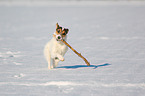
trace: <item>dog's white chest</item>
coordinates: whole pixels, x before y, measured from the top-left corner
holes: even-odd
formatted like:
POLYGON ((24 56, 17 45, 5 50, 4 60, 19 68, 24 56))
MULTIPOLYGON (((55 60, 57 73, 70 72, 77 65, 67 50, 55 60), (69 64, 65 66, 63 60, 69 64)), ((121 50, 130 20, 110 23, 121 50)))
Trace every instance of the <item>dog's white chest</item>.
POLYGON ((63 54, 65 53, 67 49, 66 45, 57 43, 55 47, 56 52, 62 55, 63 54))

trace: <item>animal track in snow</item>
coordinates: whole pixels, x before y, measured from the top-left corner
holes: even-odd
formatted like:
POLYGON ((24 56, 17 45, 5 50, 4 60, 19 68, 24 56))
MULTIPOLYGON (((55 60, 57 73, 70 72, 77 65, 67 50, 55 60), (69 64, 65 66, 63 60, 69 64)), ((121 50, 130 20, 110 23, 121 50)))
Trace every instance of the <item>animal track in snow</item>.
POLYGON ((21 73, 17 75, 14 75, 15 78, 21 78, 25 76, 25 74, 21 73))
POLYGON ((14 62, 12 62, 16 65, 22 65, 22 63, 14 62))
POLYGON ((22 52, 18 51, 15 52, 9 51, 1 53, 0 54, 0 58, 5 58, 18 57, 23 56, 19 54, 22 52))

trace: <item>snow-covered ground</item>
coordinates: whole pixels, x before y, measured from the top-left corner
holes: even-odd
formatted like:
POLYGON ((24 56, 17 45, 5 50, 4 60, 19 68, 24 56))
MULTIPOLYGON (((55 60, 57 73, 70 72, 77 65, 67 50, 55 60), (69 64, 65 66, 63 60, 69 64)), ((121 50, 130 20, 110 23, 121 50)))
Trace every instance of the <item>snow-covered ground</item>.
POLYGON ((84 3, 79 2, 79 5, 71 4, 66 4, 59 6, 52 5, 50 6, 46 4, 39 6, 39 3, 30 5, 26 4, 19 6, 19 4, 1 3, 0 6, 0 96, 144 96, 145 94, 145 24, 145 3, 143 2, 132 3, 128 2, 124 3, 119 2, 119 3, 110 2, 106 3, 94 2, 92 5, 84 3), (66 53, 64 62, 60 62, 58 67, 56 69, 50 70, 47 69, 47 64, 43 56, 43 49, 45 44, 51 39, 53 34, 55 30, 55 25, 57 21, 61 25, 70 29, 68 36, 68 43, 89 60, 91 64, 90 68, 86 66, 85 62, 70 50, 66 53))

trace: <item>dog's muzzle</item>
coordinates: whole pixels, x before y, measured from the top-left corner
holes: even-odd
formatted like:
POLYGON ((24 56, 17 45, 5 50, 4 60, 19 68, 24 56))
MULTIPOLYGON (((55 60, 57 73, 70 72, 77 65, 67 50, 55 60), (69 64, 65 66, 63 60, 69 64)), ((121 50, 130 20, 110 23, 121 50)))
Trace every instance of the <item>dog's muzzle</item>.
POLYGON ((60 35, 56 35, 56 40, 59 41, 63 39, 61 35, 59 34, 60 35))

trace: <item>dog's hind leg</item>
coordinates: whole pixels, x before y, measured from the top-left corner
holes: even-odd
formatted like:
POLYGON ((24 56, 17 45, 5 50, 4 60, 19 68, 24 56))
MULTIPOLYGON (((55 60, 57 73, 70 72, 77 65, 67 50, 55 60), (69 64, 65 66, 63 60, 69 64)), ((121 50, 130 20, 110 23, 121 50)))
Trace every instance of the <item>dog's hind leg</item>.
POLYGON ((57 67, 58 66, 58 62, 61 61, 56 57, 54 60, 54 66, 57 67))
POLYGON ((58 65, 59 60, 55 60, 55 67, 59 66, 58 65))
POLYGON ((59 60, 55 58, 53 60, 53 68, 57 67, 59 60))
POLYGON ((52 69, 55 68, 55 61, 56 60, 52 59, 52 66, 51 67, 52 69))

